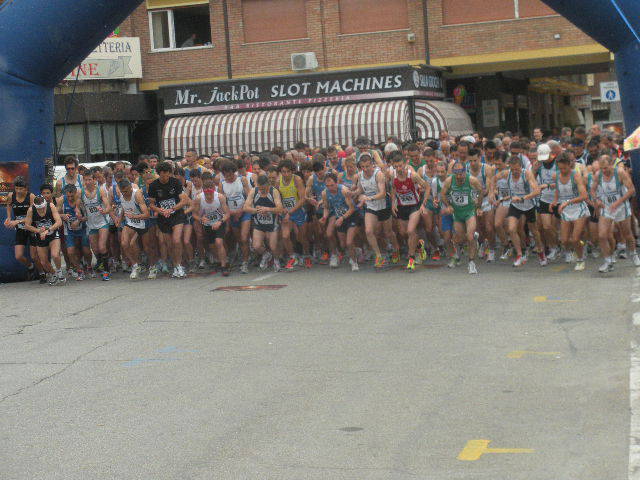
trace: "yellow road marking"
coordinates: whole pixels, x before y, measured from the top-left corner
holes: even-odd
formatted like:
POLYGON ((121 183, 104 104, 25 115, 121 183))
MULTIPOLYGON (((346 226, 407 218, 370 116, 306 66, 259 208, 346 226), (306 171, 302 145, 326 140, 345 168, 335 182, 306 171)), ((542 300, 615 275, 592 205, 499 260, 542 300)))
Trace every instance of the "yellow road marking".
POLYGON ((515 454, 522 453, 533 453, 534 449, 514 448, 488 448, 491 440, 477 439, 469 440, 456 459, 463 461, 476 461, 483 455, 489 453, 511 453, 515 454))
POLYGON ((551 268, 552 271, 557 272, 561 272, 567 269, 569 267, 566 265, 558 265, 560 266, 555 266, 551 268))
POLYGON ((537 303, 548 302, 562 303, 573 302, 577 302, 577 300, 573 299, 563 299, 545 296, 535 296, 533 301, 537 303))
POLYGON ((556 356, 562 354, 559 352, 547 352, 527 351, 513 351, 507 354, 507 358, 516 359, 520 359, 524 357, 522 356, 529 355, 533 355, 552 356, 556 356))

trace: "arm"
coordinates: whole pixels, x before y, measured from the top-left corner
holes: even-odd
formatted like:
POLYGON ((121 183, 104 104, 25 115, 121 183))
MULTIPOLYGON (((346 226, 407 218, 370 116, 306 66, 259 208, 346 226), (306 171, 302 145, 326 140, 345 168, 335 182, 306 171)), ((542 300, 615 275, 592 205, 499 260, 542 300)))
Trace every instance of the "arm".
POLYGON ((62 225, 62 220, 58 211, 54 204, 52 202, 51 206, 52 214, 54 218, 54 224, 50 227, 47 230, 46 234, 48 235, 54 232, 59 229, 62 225))
POLYGON ((101 212, 103 214, 110 214, 112 210, 111 205, 110 196, 104 187, 100 187, 98 188, 102 188, 101 203, 102 203, 101 212))
POLYGON ((440 199, 447 209, 451 206, 450 205, 448 194, 451 186, 452 178, 451 176, 447 177, 443 185, 442 191, 441 191, 440 195, 440 199))
POLYGON ((275 208, 270 209, 273 213, 278 214, 282 214, 284 211, 284 207, 283 209, 282 202, 280 192, 276 189, 274 187, 273 191, 274 203, 276 204, 275 208))
POLYGON ((378 188, 378 193, 372 197, 368 197, 369 200, 376 200, 380 199, 385 198, 386 194, 386 185, 384 172, 380 171, 376 173, 376 180, 378 188))
POLYGON ((323 225, 327 220, 329 216, 330 208, 326 192, 326 190, 325 189, 322 193, 323 215, 320 220, 320 221, 323 225))
POLYGON ((296 204, 288 213, 289 214, 295 212, 301 208, 305 204, 306 191, 303 180, 298 176, 294 174, 294 179, 295 185, 298 191, 298 200, 296 204))
POLYGON ((149 212, 143 196, 141 191, 137 190, 134 194, 134 198, 137 204, 141 211, 141 214, 123 213, 128 218, 141 220, 144 219, 149 218, 149 212))
POLYGON ((386 167, 386 165, 382 159, 378 151, 376 150, 371 150, 370 152, 376 164, 380 169, 384 171, 386 167))
POLYGON ((11 205, 13 193, 9 193, 6 199, 6 218, 4 222, 4 226, 7 228, 15 228, 17 224, 16 221, 11 220, 12 216, 12 207, 11 205))
MULTIPOLYGON (((200 198, 202 197, 197 197, 197 198, 193 200, 192 207, 192 215, 194 219, 195 222, 201 222, 201 224, 203 219, 200 215, 200 198)), ((226 197, 225 200, 226 202, 226 197)))
POLYGON ((251 214, 255 214, 257 213, 257 209, 253 207, 253 202, 255 194, 255 190, 251 190, 245 202, 243 207, 243 211, 251 214))
POLYGON ((630 176, 624 167, 618 169, 618 173, 621 183, 627 188, 627 192, 619 199, 610 206, 611 211, 615 210, 621 205, 635 195, 635 188, 632 181, 630 176))
POLYGON ((540 195, 540 188, 534 176, 530 170, 524 172, 531 188, 531 192, 523 197, 524 200, 532 199, 540 195))
POLYGON ((28 209, 27 214, 25 218, 25 229, 31 232, 37 234, 41 231, 33 226, 32 227, 33 219, 33 209, 36 208, 32 206, 28 209))
POLYGON ((481 207, 484 195, 482 184, 476 177, 471 176, 469 181, 471 186, 476 192, 477 196, 476 201, 476 209, 480 214, 481 210, 481 207))
POLYGON ((319 206, 319 202, 313 197, 313 175, 311 175, 307 180, 305 192, 306 199, 308 203, 315 207, 319 206))

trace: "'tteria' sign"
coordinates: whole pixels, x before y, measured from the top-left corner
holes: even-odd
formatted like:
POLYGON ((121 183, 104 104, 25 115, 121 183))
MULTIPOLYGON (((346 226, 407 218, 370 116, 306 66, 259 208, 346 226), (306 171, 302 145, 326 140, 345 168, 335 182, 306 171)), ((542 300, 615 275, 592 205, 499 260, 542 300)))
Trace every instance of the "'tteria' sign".
POLYGON ((382 99, 387 98, 416 97, 444 99, 443 83, 441 71, 425 67, 402 66, 392 68, 318 73, 302 75, 238 80, 229 80, 213 83, 166 87, 160 89, 166 115, 228 111, 253 110, 382 99))
POLYGON ((138 37, 111 37, 106 39, 77 67, 67 76, 64 80, 98 80, 142 78, 142 72, 140 46, 140 41, 138 37))

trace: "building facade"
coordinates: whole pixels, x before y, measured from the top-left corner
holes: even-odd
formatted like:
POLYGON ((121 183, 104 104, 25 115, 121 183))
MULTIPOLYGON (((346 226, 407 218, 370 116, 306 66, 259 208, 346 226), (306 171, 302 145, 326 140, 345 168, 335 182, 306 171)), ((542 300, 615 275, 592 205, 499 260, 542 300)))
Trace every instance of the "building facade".
MULTIPOLYGON (((306 0, 146 0, 120 27, 120 36, 140 39, 141 78, 117 81, 120 95, 141 95, 148 111, 130 125, 132 151, 156 142, 158 150, 172 116, 165 92, 175 86, 185 87, 206 84, 211 90, 231 80, 288 77, 304 74, 333 76, 365 69, 405 68, 441 70, 442 96, 448 101, 460 105, 468 114, 475 128, 489 135, 501 130, 529 132, 535 126, 549 129, 567 124, 588 123, 592 117, 589 109, 571 99, 589 93, 588 74, 607 72, 612 68, 610 53, 538 0, 306 0)), ((71 82, 60 91, 69 96, 71 82)))

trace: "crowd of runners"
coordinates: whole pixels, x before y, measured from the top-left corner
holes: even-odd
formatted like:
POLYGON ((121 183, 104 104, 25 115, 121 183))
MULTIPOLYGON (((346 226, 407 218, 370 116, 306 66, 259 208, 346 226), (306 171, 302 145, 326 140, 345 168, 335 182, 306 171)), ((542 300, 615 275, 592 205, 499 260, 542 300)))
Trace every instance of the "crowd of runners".
POLYGON ((181 161, 161 160, 155 155, 141 156, 133 167, 121 162, 87 169, 72 156, 64 159, 66 174, 53 185, 28 186, 23 178, 16 178, 14 191, 8 195, 6 228, 15 229, 15 257, 28 268, 30 278, 51 285, 97 277, 107 281, 115 270, 127 271, 131 279, 154 279, 161 273, 184 279, 188 272, 216 269, 226 276, 233 270, 245 274, 253 268, 293 271, 311 268, 317 264, 336 268, 347 262, 353 272, 369 261, 378 272, 396 264, 411 272, 422 263, 444 261, 453 269, 466 257, 470 274, 477 274, 479 259, 523 268, 533 256, 541 267, 556 260, 575 264, 575 270, 584 270, 587 256, 604 258, 597 271, 609 273, 618 259, 627 259, 640 267, 636 246, 635 191, 618 135, 592 128, 563 129, 560 135, 546 137, 536 128, 531 139, 507 132, 489 140, 477 134, 454 138, 443 132, 438 139, 401 143, 396 137, 374 146, 367 138, 357 138, 352 146, 336 145, 320 148, 298 143, 290 152, 277 147, 267 152, 204 155, 189 149, 181 161))

